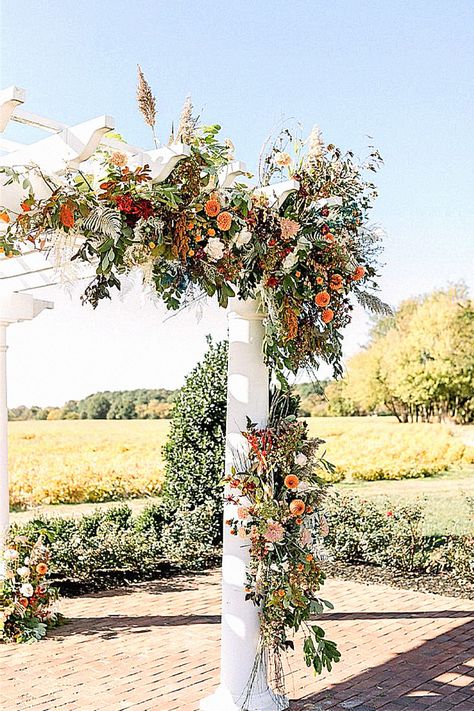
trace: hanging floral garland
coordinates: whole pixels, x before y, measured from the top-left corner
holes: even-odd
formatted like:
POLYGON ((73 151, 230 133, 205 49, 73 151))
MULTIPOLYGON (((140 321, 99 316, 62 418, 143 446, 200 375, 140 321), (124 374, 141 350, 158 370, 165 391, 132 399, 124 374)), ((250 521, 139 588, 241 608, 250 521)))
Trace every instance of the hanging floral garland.
MULTIPOLYGON (((148 165, 130 165, 125 152, 100 149, 95 158, 101 166, 89 174, 75 168, 61 178, 39 174, 51 190, 48 197, 38 200, 27 172, 4 167, 9 182, 20 181, 26 194, 16 213, 0 210, 6 228, 0 236, 0 249, 7 256, 19 255, 27 242, 42 250, 58 249, 61 244, 77 245, 72 260, 94 266, 96 275, 84 291, 83 300, 95 306, 121 286, 124 277, 137 269, 169 309, 178 309, 203 295, 216 296, 219 304, 226 308, 230 296, 260 301, 265 329, 263 358, 286 390, 288 372, 315 368, 322 361, 331 364, 336 374, 341 372, 342 329, 351 321, 354 299, 379 314, 390 310, 374 293, 377 288, 377 258, 381 248, 379 233, 368 224, 368 214, 377 190, 364 176, 366 170, 376 171, 381 157, 373 150, 364 166, 358 163, 351 152, 344 154, 333 145, 325 145, 318 129, 304 142, 283 131, 261 156, 259 187, 238 183, 229 188, 219 187, 219 173, 232 159, 232 144, 218 139, 219 126, 200 126, 194 117, 189 99, 185 104, 175 139, 189 146, 190 152, 162 183, 152 179, 148 165), (280 206, 262 190, 276 178, 296 180, 298 187, 280 206)), ((308 439, 304 424, 279 414, 262 431, 250 423, 245 435, 250 451, 239 470, 228 475, 227 484, 233 489, 232 500, 239 503, 238 518, 227 522, 232 533, 249 540, 250 552, 247 595, 261 610, 261 646, 256 665, 270 661, 275 668, 275 690, 282 692, 281 653, 292 645, 290 634, 304 627, 304 660, 318 672, 339 659, 338 651, 309 617, 329 605, 317 595, 323 580, 321 547, 326 525, 322 512, 323 486, 314 468, 330 466, 316 454, 320 441, 308 439)), ((141 110, 155 137, 156 104, 151 90, 140 72, 138 97, 141 110)))
MULTIPOLYGON (((100 163, 100 179, 74 168, 62 178, 41 175, 51 189, 51 196, 37 200, 28 177, 6 167, 10 181, 22 181, 26 195, 16 214, 3 210, 0 217, 9 224, 0 238, 0 248, 8 255, 19 254, 26 240, 45 250, 65 241, 82 240, 73 259, 94 265, 96 275, 82 297, 94 307, 115 288, 120 288, 123 277, 138 267, 169 309, 177 309, 202 294, 216 296, 220 305, 226 307, 229 297, 256 298, 262 303, 265 330, 264 355, 267 363, 285 383, 284 371, 316 367, 321 360, 332 365, 337 375, 340 371, 342 330, 351 320, 353 305, 351 297, 372 309, 383 312, 387 308, 375 295, 378 253, 381 246, 379 233, 367 224, 368 212, 376 193, 374 185, 363 177, 365 169, 376 170, 380 158, 374 150, 364 167, 358 164, 351 153, 342 154, 334 145, 325 145, 317 129, 304 144, 284 131, 262 160, 261 181, 263 187, 275 178, 294 178, 300 187, 279 207, 259 189, 240 184, 225 189, 218 188, 218 173, 230 162, 232 146, 218 139, 219 126, 199 126, 192 115, 192 106, 186 102, 176 139, 189 145, 190 156, 181 161, 165 181, 153 181, 148 166, 128 166, 126 153, 99 150, 96 158, 100 163)), ((152 125, 155 117, 152 93, 144 91, 142 82, 141 105, 147 122, 152 125)))

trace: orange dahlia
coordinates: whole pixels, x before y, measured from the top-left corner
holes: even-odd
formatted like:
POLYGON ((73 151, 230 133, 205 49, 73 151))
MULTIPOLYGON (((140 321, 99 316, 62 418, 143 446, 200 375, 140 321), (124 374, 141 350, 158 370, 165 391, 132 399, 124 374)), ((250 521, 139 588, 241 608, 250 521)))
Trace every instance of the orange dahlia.
POLYGON ((299 483, 299 478, 295 475, 294 474, 290 474, 285 477, 284 482, 285 486, 290 489, 296 489, 299 483))
POLYGON ((225 211, 220 213, 217 217, 217 224, 220 230, 225 231, 229 230, 231 226, 232 222, 232 215, 228 212, 225 211))
POLYGON ((363 278, 366 272, 365 267, 361 265, 359 265, 355 270, 352 276, 353 280, 357 281, 363 278))
POLYGON ((219 214, 220 210, 220 203, 216 198, 212 197, 205 203, 205 210, 206 214, 210 217, 215 217, 219 214))
POLYGON ((296 516, 300 516, 304 513, 305 509, 305 505, 303 501, 299 499, 294 499, 290 504, 290 511, 292 515, 296 516))
POLYGON ((329 306, 328 305, 330 301, 330 296, 328 292, 326 291, 322 291, 317 294, 316 295, 314 299, 315 303, 320 307, 325 308, 323 307, 329 306))
POLYGON ((328 323, 332 321, 334 317, 334 311, 331 309, 325 309, 322 313, 321 317, 323 322, 327 324, 328 323))

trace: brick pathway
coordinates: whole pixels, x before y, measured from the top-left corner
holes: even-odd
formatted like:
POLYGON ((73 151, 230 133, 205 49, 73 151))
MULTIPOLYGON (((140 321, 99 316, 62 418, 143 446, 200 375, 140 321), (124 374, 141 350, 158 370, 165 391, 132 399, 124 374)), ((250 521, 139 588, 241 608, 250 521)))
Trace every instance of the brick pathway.
MULTIPOLYGON (((7 711, 196 711, 198 700, 211 692, 218 680, 219 634, 219 573, 187 576, 64 601, 63 610, 72 621, 38 645, 0 648, 0 710, 7 711)), ((331 579, 326 586, 325 595, 335 603, 335 611, 325 616, 329 635, 339 643, 344 659, 329 675, 316 679, 302 665, 296 652, 294 658, 294 671, 289 683, 292 711, 346 711, 351 708, 360 711, 425 711, 474 711, 474 602, 470 601, 331 579)))

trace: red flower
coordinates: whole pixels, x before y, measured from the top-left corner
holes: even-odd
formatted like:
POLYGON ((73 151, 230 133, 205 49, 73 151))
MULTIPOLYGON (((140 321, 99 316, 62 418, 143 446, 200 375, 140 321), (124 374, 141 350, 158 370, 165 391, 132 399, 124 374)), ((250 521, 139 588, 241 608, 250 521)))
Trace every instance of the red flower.
POLYGON ((386 514, 387 516, 388 517, 392 517, 393 515, 393 511, 389 510, 389 512, 388 510, 386 514))
POLYGON ((266 284, 268 287, 272 288, 276 287, 279 283, 279 281, 276 277, 272 276, 267 279, 266 284))
POLYGON ((59 213, 60 220, 63 226, 71 229, 74 225, 74 214, 72 208, 67 204, 63 204, 60 209, 60 215, 59 213))
POLYGON ((134 204, 132 198, 128 195, 120 195, 117 199, 116 203, 119 210, 123 212, 130 213, 132 212, 134 204))

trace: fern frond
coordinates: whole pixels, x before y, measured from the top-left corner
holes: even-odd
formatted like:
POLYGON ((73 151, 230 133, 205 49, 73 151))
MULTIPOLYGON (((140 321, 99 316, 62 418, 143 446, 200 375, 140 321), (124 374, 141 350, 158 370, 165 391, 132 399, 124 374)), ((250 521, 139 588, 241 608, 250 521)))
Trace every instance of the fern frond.
POLYGON ((359 303, 365 308, 375 314, 388 316, 393 315, 393 310, 391 306, 384 302, 378 297, 365 291, 357 289, 353 291, 359 303))
POLYGON ((120 236, 122 228, 122 218, 119 212, 110 208, 95 207, 84 220, 82 224, 82 228, 115 240, 120 236))

